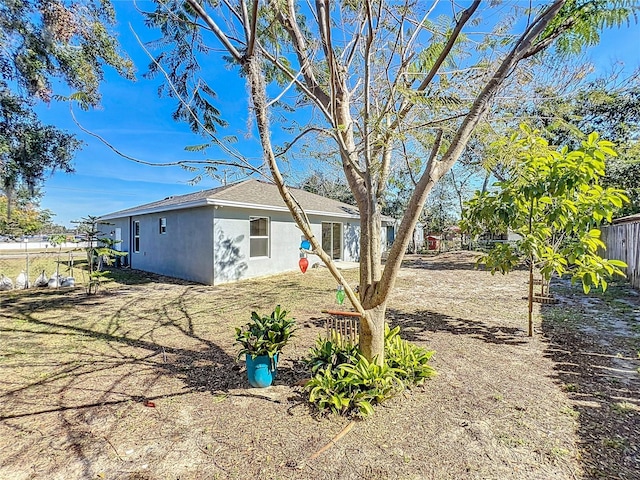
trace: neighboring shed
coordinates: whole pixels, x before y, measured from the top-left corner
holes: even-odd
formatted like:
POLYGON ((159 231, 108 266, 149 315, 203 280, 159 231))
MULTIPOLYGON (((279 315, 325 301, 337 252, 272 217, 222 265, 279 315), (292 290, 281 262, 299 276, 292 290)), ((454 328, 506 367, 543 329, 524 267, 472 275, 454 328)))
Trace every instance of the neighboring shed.
POLYGON ((630 216, 619 218, 614 220, 611 225, 602 228, 602 240, 607 246, 604 256, 609 259, 618 259, 624 261, 628 266, 626 270, 627 278, 634 287, 640 289, 640 214, 635 214, 630 216))
MULTIPOLYGON (((255 180, 241 182, 191 194, 168 197, 162 200, 101 216, 100 221, 109 223, 110 234, 117 240, 121 240, 120 249, 129 252, 129 262, 132 268, 212 285, 298 269, 300 243, 304 237, 292 218, 275 185, 255 180)), ((321 240, 323 248, 334 260, 359 261, 360 222, 359 213, 356 207, 297 189, 291 189, 293 195, 307 213, 315 236, 321 240)), ((382 237, 385 248, 387 238, 394 238, 386 230, 394 228, 392 219, 384 218, 382 237)), ((320 262, 318 257, 309 254, 309 264, 320 262)))

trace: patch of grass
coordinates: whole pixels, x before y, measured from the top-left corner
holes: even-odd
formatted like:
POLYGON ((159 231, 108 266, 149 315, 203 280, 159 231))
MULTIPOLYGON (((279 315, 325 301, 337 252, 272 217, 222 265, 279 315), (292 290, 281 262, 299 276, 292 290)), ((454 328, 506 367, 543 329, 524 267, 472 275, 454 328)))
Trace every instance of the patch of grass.
POLYGON ((569 310, 561 306, 555 305, 551 305, 549 306, 545 306, 544 319, 546 321, 559 326, 576 326, 584 323, 584 315, 580 312, 573 309, 569 310))
POLYGON ((562 386, 563 390, 567 392, 577 392, 578 390, 578 385, 577 385, 573 383, 567 383, 562 386))
POLYGON ((571 455, 571 451, 567 449, 559 447, 553 447, 550 452, 551 456, 558 459, 561 458, 565 458, 571 455))
POLYGON ((566 406, 560 409, 560 413, 576 419, 579 417, 580 413, 576 410, 570 406, 566 406))
POLYGON ((604 438, 602 441, 602 445, 606 448, 610 448, 618 450, 624 449, 627 445, 626 441, 624 439, 616 438, 615 439, 609 438, 604 438))
POLYGON ((613 412, 614 411, 618 413, 623 414, 631 412, 638 410, 638 407, 634 404, 630 402, 625 401, 621 402, 617 402, 612 405, 613 412))
POLYGON ((512 448, 516 448, 525 446, 528 442, 522 438, 516 437, 506 434, 499 434, 497 437, 499 442, 507 447, 512 448))

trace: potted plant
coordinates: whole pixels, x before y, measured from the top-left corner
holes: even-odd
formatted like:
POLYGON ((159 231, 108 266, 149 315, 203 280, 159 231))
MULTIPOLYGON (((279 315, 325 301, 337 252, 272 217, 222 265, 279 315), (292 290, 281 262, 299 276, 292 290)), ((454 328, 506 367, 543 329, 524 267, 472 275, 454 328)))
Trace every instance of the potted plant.
POLYGON ((260 316, 257 312, 253 311, 251 315, 251 321, 241 328, 236 328, 236 342, 240 344, 241 348, 238 354, 238 358, 244 354, 246 358, 246 363, 248 379, 251 386, 264 388, 270 386, 275 378, 279 353, 289 340, 295 330, 294 326, 295 322, 293 318, 287 318, 288 312, 277 305, 271 315, 260 316))

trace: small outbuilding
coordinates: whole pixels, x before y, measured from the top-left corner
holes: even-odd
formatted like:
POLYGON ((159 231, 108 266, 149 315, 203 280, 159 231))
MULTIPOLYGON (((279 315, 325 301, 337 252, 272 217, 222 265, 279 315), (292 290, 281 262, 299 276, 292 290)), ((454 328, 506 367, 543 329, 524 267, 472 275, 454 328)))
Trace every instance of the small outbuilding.
POLYGON ((427 242, 428 250, 430 251, 434 251, 439 249, 440 247, 441 236, 432 235, 428 235, 427 238, 427 242))
MULTIPOLYGON (((107 230, 114 240, 119 240, 119 249, 128 252, 130 267, 137 269, 211 285, 285 272, 299 269, 300 245, 305 238, 293 219, 274 184, 255 180, 248 180, 212 189, 185 195, 168 197, 163 200, 100 216, 99 220, 109 225, 103 231, 107 230)), ((307 213, 314 235, 321 240, 323 248, 336 261, 359 261, 360 217, 356 207, 298 189, 291 189, 292 194, 307 213)), ((385 249, 388 238, 393 238, 394 219, 384 218, 382 237, 385 249)), ((310 266, 321 261, 310 253, 308 258, 310 266)))

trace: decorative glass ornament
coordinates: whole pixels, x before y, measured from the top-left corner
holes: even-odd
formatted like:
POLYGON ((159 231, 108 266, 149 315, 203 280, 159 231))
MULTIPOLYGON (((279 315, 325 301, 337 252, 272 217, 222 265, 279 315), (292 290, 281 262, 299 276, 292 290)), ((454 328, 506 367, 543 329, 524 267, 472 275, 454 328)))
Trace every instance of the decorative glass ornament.
POLYGON ((299 261, 299 267, 303 274, 304 273, 305 273, 308 267, 309 263, 307 258, 306 257, 302 257, 299 261))
POLYGON ((339 305, 343 305, 345 298, 345 292, 342 285, 338 285, 336 293, 336 300, 339 305))

